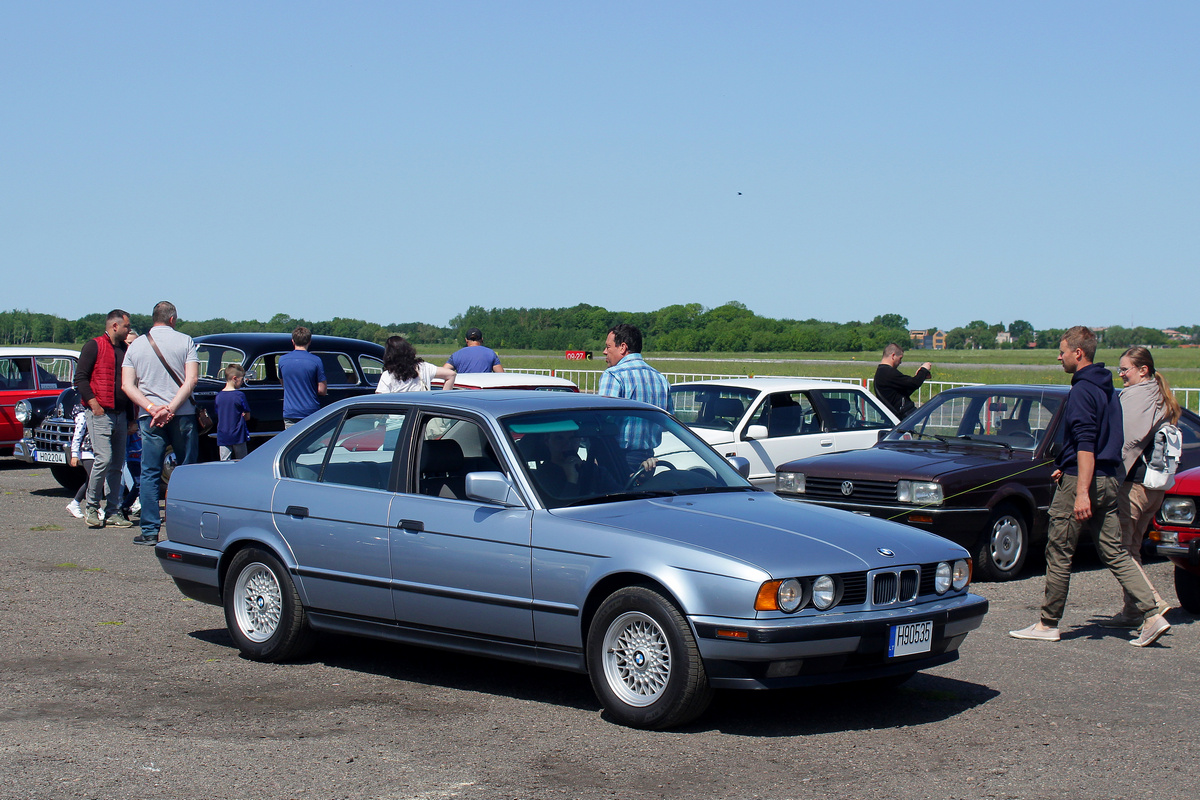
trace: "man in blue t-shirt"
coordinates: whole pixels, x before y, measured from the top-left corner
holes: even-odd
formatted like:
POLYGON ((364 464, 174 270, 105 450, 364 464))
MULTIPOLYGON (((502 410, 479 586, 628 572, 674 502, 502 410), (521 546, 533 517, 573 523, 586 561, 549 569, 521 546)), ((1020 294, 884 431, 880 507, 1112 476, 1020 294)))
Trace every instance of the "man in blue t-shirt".
POLYGON ((317 356, 306 352, 313 335, 307 327, 299 326, 292 333, 294 351, 281 356, 278 362, 278 368, 283 388, 283 416, 285 429, 318 410, 320 406, 319 397, 327 394, 327 384, 322 362, 317 356))
POLYGON ((459 373, 480 373, 493 372, 500 373, 504 371, 497 354, 491 349, 482 344, 482 332, 477 328, 470 328, 466 333, 466 346, 453 353, 444 366, 453 369, 459 373))

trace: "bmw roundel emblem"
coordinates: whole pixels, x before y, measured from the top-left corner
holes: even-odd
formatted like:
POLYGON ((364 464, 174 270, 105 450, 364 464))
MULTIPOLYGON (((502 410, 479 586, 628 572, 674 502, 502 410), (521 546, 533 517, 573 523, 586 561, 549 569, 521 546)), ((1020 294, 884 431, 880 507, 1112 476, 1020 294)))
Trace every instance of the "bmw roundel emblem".
POLYGON ((889 558, 894 558, 896 554, 892 550, 885 548, 878 548, 877 551, 882 555, 889 558))
POLYGON ((845 496, 849 496, 853 493, 854 487, 853 483, 848 480, 842 482, 840 489, 841 493, 845 496))

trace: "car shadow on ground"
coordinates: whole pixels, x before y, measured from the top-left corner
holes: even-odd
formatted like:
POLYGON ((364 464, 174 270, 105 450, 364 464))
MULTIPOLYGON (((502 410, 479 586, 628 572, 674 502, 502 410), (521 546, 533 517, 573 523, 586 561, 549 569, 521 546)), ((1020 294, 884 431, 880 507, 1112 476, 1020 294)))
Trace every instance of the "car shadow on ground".
MULTIPOLYGON (((897 728, 943 721, 996 698, 1000 693, 988 687, 930 674, 919 674, 897 688, 881 689, 854 684, 771 691, 718 691, 704 716, 676 732, 718 731, 745 736, 791 736, 852 730, 897 728)), ((322 634, 314 650, 294 664, 314 663, 404 681, 597 712, 609 720, 593 692, 587 675, 356 637, 322 634)), ((191 637, 234 650, 234 643, 225 628, 192 632, 191 637)))

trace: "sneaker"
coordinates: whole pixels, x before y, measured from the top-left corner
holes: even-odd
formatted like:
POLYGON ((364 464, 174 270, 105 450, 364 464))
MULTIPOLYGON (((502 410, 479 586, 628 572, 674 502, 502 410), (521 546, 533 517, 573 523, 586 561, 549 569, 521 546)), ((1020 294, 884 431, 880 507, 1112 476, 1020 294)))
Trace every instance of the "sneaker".
POLYGON ((1133 629, 1141 626, 1142 616, 1136 612, 1131 614, 1123 610, 1119 613, 1111 617, 1102 620, 1098 623, 1103 627, 1110 628, 1133 629))
POLYGON ((105 520, 105 524, 118 528, 127 528, 132 526, 132 523, 122 511, 117 511, 105 520))
POLYGON ((78 519, 82 519, 84 516, 84 512, 78 501, 74 500, 67 504, 66 509, 72 516, 78 519))
POLYGON ((140 497, 136 498, 128 510, 128 513, 132 515, 136 515, 140 514, 141 506, 140 497))
POLYGON ((1014 638, 1052 642, 1056 642, 1060 641, 1060 632, 1058 628, 1038 629, 1038 622, 1025 628, 1017 630, 1009 631, 1009 635, 1014 638))
POLYGON ((1170 630, 1171 626, 1160 613, 1146 620, 1142 627, 1140 634, 1134 639, 1129 642, 1132 646, 1145 647, 1157 641, 1162 635, 1170 630))
POLYGON ((152 546, 156 545, 158 542, 158 538, 157 533, 153 535, 140 535, 133 538, 133 543, 137 545, 152 546))
POLYGON ((1157 604, 1156 610, 1156 614, 1165 616, 1172 608, 1166 601, 1160 599, 1157 604))
POLYGON ((89 507, 86 511, 85 518, 85 522, 89 528, 103 528, 105 524, 103 519, 99 514, 98 509, 89 507))

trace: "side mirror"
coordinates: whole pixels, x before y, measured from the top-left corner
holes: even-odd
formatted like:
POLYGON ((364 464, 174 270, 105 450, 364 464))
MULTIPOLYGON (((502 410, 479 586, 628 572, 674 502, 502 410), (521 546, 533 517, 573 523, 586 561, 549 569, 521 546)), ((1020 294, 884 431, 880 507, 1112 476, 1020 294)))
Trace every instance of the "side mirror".
POLYGON ((487 503, 502 505, 508 507, 518 507, 524 505, 518 493, 508 477, 500 472, 474 472, 467 475, 465 481, 465 492, 469 499, 487 503))
POLYGON ((768 438, 768 430, 766 426, 762 425, 751 425, 746 428, 743 439, 750 440, 763 439, 768 438))
POLYGON ((731 456, 726 459, 730 464, 738 473, 742 477, 748 479, 750 468, 750 463, 748 459, 738 456, 731 456))

